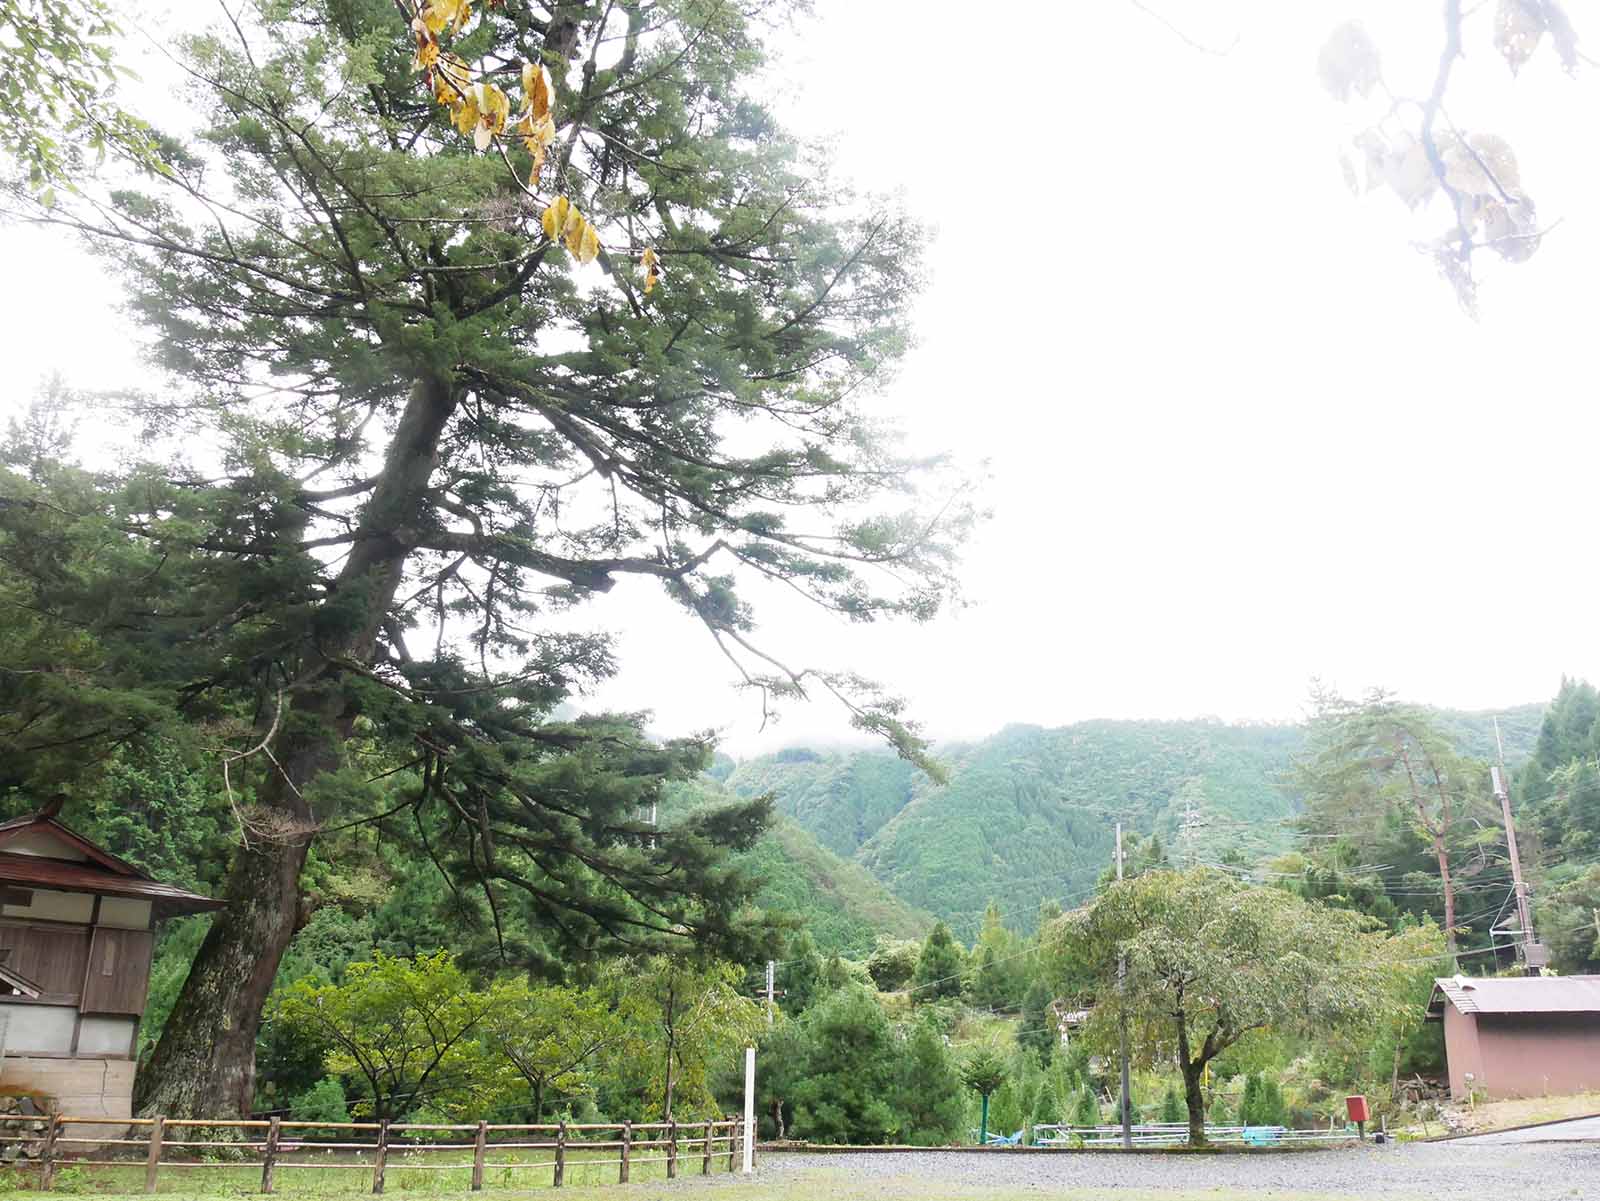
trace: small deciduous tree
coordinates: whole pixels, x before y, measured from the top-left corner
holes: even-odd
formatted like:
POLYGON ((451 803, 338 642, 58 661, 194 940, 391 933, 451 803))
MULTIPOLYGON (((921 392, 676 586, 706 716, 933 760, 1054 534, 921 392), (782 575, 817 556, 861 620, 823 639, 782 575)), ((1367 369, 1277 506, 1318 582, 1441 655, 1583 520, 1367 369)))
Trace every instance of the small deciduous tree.
POLYGON ((1202 1079, 1207 1063, 1254 1030, 1314 1031, 1379 1027, 1408 1001, 1394 986, 1397 965, 1436 944, 1437 932, 1424 929, 1393 937, 1370 930, 1370 918, 1309 903, 1281 889, 1252 888, 1209 868, 1182 873, 1154 872, 1112 886, 1085 909, 1062 918, 1046 936, 1071 943, 1089 973, 1090 1037, 1113 1046, 1119 1021, 1127 1020, 1137 1057, 1149 1064, 1176 1060, 1184 1082, 1191 1145, 1205 1143, 1202 1079), (1126 987, 1118 987, 1118 959, 1126 961, 1126 987))
POLYGON ((546 1099, 553 1093, 572 1093, 582 1089, 597 1058, 623 1040, 627 1015, 598 990, 529 985, 523 978, 493 988, 482 1032, 488 1045, 503 1058, 529 1089, 532 1122, 542 1122, 546 1099))
POLYGON ((675 1104, 686 1094, 695 1110, 707 1110, 712 1104, 707 1078, 714 1065, 754 1039, 764 1023, 761 1007, 751 998, 740 994, 740 969, 728 964, 699 964, 679 957, 658 956, 636 966, 631 979, 623 985, 621 1002, 627 1009, 638 1055, 648 1063, 652 1109, 664 1119, 673 1119, 675 1104))
POLYGON ((477 991, 447 952, 408 958, 390 957, 378 951, 371 961, 348 964, 342 983, 317 986, 304 979, 289 988, 278 1002, 276 1020, 306 1027, 327 1039, 333 1047, 325 1063, 329 1072, 356 1077, 364 1082, 368 1094, 356 1104, 377 1118, 395 1118, 425 1099, 437 1109, 441 1098, 463 1100, 492 1080, 497 1067, 476 1037, 491 1007, 489 993, 477 991))

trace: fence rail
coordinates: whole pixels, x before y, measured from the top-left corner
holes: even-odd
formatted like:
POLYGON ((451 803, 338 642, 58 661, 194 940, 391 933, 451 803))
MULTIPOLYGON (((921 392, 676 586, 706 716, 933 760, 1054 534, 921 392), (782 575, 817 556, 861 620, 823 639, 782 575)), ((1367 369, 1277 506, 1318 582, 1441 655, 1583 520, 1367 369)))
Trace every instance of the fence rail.
POLYGON ((161 1169, 239 1169, 251 1161, 196 1158, 191 1152, 227 1149, 239 1156, 253 1155, 260 1168, 260 1193, 274 1193, 279 1170, 308 1168, 370 1171, 373 1194, 383 1194, 386 1171, 392 1166, 408 1171, 471 1170, 471 1190, 482 1191, 486 1172, 550 1169, 554 1188, 563 1186, 570 1153, 582 1153, 584 1166, 616 1165, 618 1183, 628 1183, 632 1165, 665 1162, 667 1178, 675 1178, 685 1166, 709 1176, 726 1156, 726 1171, 735 1172, 739 1146, 751 1134, 738 1117, 700 1122, 567 1123, 524 1125, 480 1122, 465 1124, 374 1122, 323 1123, 272 1119, 223 1120, 163 1118, 115 1118, 56 1115, 40 1119, 44 1132, 4 1132, 0 1140, 20 1153, 7 1167, 37 1170, 41 1189, 52 1189, 57 1169, 68 1166, 145 1168, 144 1192, 156 1193, 161 1169), (471 1153, 470 1163, 417 1163, 416 1158, 429 1153, 471 1153), (552 1157, 527 1160, 492 1158, 507 1151, 549 1151, 552 1157), (313 1161, 293 1157, 322 1152, 360 1158, 357 1162, 313 1161), (90 1137, 85 1127, 127 1131, 115 1137, 90 1137), (103 1158, 106 1149, 129 1148, 121 1158, 103 1158), (211 1136, 224 1131, 240 1133, 238 1140, 211 1136), (592 1158, 593 1151, 616 1151, 615 1156, 592 1158), (471 1140, 437 1136, 472 1134, 471 1140), (665 1153, 637 1155, 637 1150, 665 1153))

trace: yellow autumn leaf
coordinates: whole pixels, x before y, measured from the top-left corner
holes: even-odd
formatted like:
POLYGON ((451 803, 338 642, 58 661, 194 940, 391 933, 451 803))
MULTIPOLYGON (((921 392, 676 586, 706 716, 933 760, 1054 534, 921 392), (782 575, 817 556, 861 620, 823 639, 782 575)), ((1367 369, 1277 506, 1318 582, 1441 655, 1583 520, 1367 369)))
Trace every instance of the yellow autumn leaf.
POLYGON ((570 206, 562 230, 563 239, 569 251, 576 255, 580 252, 583 230, 588 223, 576 206, 570 206))
POLYGON ((577 256, 581 264, 587 264, 596 258, 600 248, 597 232, 591 224, 585 221, 580 235, 577 256))
POLYGON ((551 111, 551 92, 546 72, 542 65, 531 63, 525 63, 522 70, 523 91, 530 115, 536 121, 549 116, 551 111))
POLYGON ((413 70, 418 72, 425 71, 433 67, 439 58, 440 50, 438 42, 431 37, 426 39, 419 38, 416 54, 414 59, 413 70))
POLYGON ((509 100, 505 93, 493 84, 481 83, 475 89, 475 98, 478 117, 478 123, 473 132, 476 148, 481 151, 487 149, 493 137, 503 131, 510 113, 509 100))
POLYGON ((467 92, 453 110, 453 121, 458 131, 465 135, 473 133, 479 122, 479 116, 476 98, 471 92, 467 92))
POLYGON ((459 31, 471 17, 471 0, 425 0, 418 13, 418 17, 430 32, 436 35, 443 33, 448 27, 453 34, 459 31))
POLYGON ((531 186, 536 184, 546 158, 546 150, 555 139, 556 131, 553 120, 547 115, 537 120, 526 112, 515 127, 533 161, 528 179, 531 186))
POLYGON ((658 256, 652 247, 646 247, 641 256, 641 265, 644 273, 643 292, 648 296, 658 282, 658 273, 657 268, 658 256))
POLYGON ((547 237, 552 241, 558 241, 565 226, 571 205, 567 197, 562 196, 556 198, 546 209, 541 218, 541 225, 547 237))

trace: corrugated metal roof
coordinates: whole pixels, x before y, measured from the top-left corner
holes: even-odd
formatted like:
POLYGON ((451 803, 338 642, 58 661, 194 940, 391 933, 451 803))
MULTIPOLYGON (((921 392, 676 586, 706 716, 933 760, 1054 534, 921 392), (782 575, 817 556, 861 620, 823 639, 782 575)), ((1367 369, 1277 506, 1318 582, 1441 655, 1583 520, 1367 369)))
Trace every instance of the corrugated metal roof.
POLYGON ((47 889, 154 900, 164 913, 195 913, 224 907, 224 902, 141 877, 124 875, 93 864, 28 855, 0 852, 0 882, 47 889))
POLYGON ((1463 1014, 1577 1013, 1600 1012, 1600 975, 1568 976, 1472 978, 1459 976, 1435 979, 1435 993, 1430 999, 1429 1010, 1438 1007, 1441 994, 1463 1014))

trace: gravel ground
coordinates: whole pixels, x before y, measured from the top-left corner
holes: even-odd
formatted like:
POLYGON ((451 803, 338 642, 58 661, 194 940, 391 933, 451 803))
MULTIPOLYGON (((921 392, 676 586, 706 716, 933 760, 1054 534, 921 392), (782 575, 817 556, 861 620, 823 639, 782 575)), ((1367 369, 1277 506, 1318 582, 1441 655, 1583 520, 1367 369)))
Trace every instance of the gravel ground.
POLYGON ((1357 1198, 1486 1198, 1492 1201, 1553 1201, 1600 1196, 1600 1144, 1466 1145, 1412 1143, 1305 1151, 1272 1155, 1184 1155, 920 1153, 764 1153, 758 1161, 758 1178, 776 1184, 810 1176, 849 1181, 849 1191, 833 1193, 849 1199, 908 1196, 907 1185, 920 1181, 929 1197, 970 1192, 1136 1188, 1152 1192, 1197 1193, 1226 1190, 1267 1197, 1288 1193, 1357 1198))

